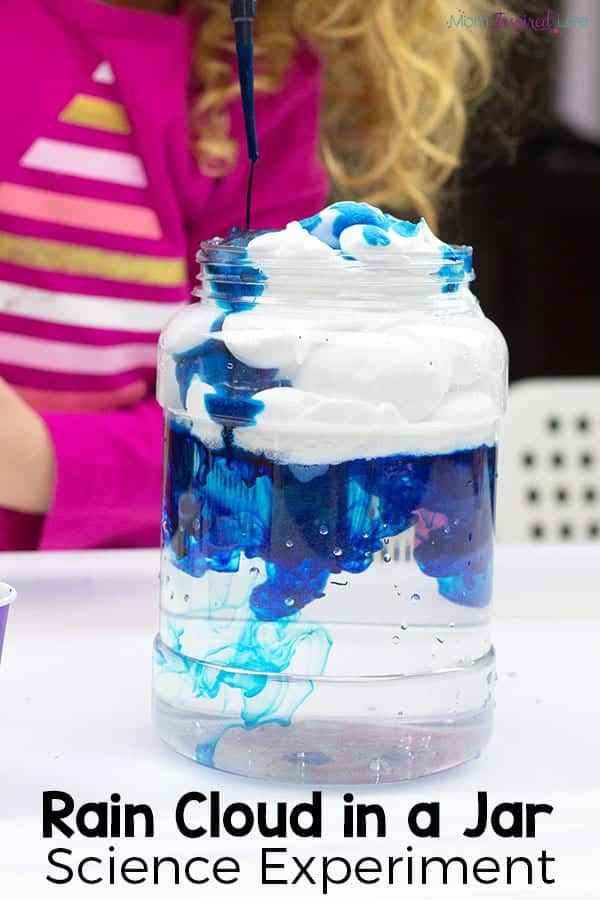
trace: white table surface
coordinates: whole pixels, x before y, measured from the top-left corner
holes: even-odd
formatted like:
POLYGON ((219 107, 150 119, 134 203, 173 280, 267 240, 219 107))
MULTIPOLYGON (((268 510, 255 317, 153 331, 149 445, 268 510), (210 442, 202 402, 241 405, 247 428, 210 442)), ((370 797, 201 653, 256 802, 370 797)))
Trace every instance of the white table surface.
MULTIPOLYGON (((48 897, 58 889, 45 882, 48 849, 65 841, 41 841, 41 799, 43 790, 65 790, 81 802, 106 800, 116 790, 126 801, 151 803, 160 829, 155 841, 112 841, 124 855, 235 855, 249 859, 245 882, 230 888, 196 888, 195 897, 257 897, 254 861, 259 841, 222 839, 197 846, 177 835, 171 823, 176 800, 188 790, 221 790, 225 802, 285 799, 291 804, 309 798, 311 788, 262 784, 206 770, 172 754, 155 737, 149 720, 151 643, 156 623, 158 554, 152 551, 0 555, 0 579, 13 584, 20 593, 11 615, 0 677, 0 889, 5 897, 48 897)), ((391 837, 379 841, 343 842, 340 827, 330 828, 324 840, 285 844, 306 856, 339 853, 351 856, 401 854, 412 840, 406 829, 406 812, 414 802, 438 800, 443 806, 443 838, 419 850, 430 854, 476 856, 532 853, 543 848, 556 858, 557 885, 525 889, 494 886, 435 890, 413 888, 406 897, 551 897, 560 900, 600 897, 596 872, 600 801, 600 548, 589 546, 499 547, 496 584, 496 644, 499 662, 496 729, 493 741, 479 760, 441 775, 408 784, 354 789, 357 799, 385 805, 391 837), (487 790, 494 801, 551 802, 556 808, 534 841, 469 841, 460 836, 463 828, 473 823, 476 791, 487 790)), ((343 788, 324 790, 326 814, 338 821, 343 788)), ((72 896, 121 897, 118 888, 72 888, 72 896)), ((384 898, 406 896, 400 888, 363 889, 355 896, 384 898)), ((72 839, 73 853, 98 853, 97 842, 72 839)), ((291 896, 317 897, 319 893, 290 888, 291 896)), ((339 888, 327 896, 353 896, 352 889, 339 888)), ((281 888, 262 888, 268 892, 279 898, 281 888)), ((165 897, 164 888, 147 891, 165 897)))

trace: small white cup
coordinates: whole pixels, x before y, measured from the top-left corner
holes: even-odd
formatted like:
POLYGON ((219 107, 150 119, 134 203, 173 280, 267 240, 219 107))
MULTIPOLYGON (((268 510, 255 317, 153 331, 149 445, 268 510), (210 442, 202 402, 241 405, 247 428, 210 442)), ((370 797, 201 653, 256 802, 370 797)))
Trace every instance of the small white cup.
POLYGON ((8 615, 9 608, 16 597, 16 591, 7 584, 0 582, 0 655, 1 657, 8 615))
POLYGON ((6 606, 11 604, 15 599, 17 595, 15 589, 9 585, 3 582, 0 582, 0 607, 6 606))

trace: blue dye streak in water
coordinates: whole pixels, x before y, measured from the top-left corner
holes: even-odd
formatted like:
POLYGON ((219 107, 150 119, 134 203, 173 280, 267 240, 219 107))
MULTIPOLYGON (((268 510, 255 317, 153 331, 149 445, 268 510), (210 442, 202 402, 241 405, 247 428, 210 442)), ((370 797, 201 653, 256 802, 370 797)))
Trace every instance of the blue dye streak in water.
POLYGON ((314 476, 307 480, 305 472, 244 451, 233 443, 220 450, 209 450, 184 426, 172 420, 169 435, 169 458, 164 518, 175 565, 194 576, 203 576, 208 571, 238 571, 242 554, 265 563, 266 580, 252 589, 249 606, 257 619, 271 621, 287 618, 324 595, 330 575, 357 574, 371 566, 373 554, 383 550, 383 542, 415 524, 417 537, 415 560, 424 574, 436 579, 442 595, 461 605, 480 607, 489 603, 491 593, 495 449, 487 446, 441 455, 423 456, 403 455, 353 460, 315 469, 314 476), (192 493, 200 510, 199 525, 193 533, 179 522, 179 499, 192 493), (285 602, 291 597, 295 600, 292 608, 285 602))

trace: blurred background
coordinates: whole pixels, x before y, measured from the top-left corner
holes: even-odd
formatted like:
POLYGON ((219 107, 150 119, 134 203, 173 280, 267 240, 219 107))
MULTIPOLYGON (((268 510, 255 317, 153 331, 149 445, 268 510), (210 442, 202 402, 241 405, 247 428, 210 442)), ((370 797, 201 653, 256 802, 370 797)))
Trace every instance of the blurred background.
MULTIPOLYGON (((473 243, 477 280, 474 287, 487 315, 499 325, 511 349, 511 380, 537 376, 600 375, 600 289, 600 2, 596 0, 564 0, 551 3, 524 4, 519 15, 546 16, 549 7, 561 26, 558 33, 548 30, 514 29, 497 90, 489 96, 472 120, 466 163, 448 189, 443 209, 442 236, 454 243, 473 243)), ((507 40, 505 33, 498 33, 497 40, 507 40)))

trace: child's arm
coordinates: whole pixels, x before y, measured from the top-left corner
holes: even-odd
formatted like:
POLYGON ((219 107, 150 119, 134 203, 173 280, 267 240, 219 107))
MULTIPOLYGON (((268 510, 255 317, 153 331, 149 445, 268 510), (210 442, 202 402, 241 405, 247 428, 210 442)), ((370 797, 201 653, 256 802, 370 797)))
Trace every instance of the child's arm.
POLYGON ((51 413, 40 416, 29 407, 12 388, 0 379, 0 410, 11 427, 0 431, 0 548, 23 549, 57 549, 158 544, 160 499, 162 412, 153 397, 127 410, 98 413, 51 413))
POLYGON ((160 495, 162 464, 162 411, 154 399, 150 398, 130 409, 100 413, 52 413, 43 416, 53 442, 56 463, 54 497, 43 528, 40 549, 59 549, 68 547, 137 546, 158 544, 160 532, 160 495))

